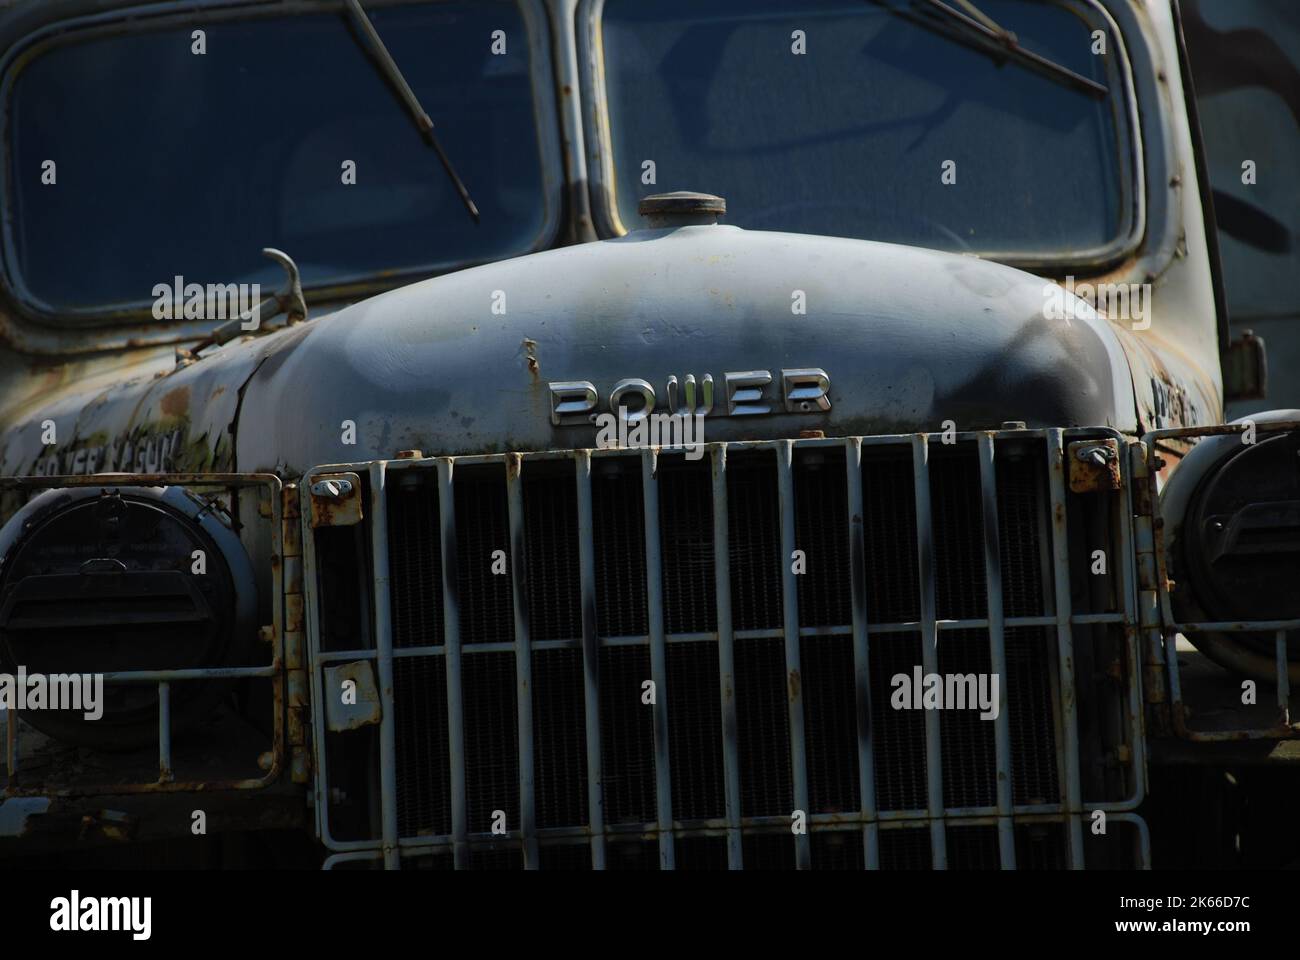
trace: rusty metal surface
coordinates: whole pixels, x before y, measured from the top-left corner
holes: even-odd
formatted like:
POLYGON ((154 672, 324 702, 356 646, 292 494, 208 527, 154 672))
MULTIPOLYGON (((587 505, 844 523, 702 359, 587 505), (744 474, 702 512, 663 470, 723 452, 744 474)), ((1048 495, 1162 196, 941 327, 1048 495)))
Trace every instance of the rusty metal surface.
POLYGON ((361 483, 357 473, 346 473, 314 476, 309 487, 312 527, 333 526, 351 526, 360 523, 364 516, 361 483))
MULTIPOLYGON (((194 364, 176 370, 169 351, 137 351, 100 370, 71 368, 15 405, 6 405, 0 415, 0 474, 81 475, 103 472, 150 474, 229 472, 235 470, 235 436, 244 384, 266 357, 305 336, 312 328, 309 323, 250 342, 233 343, 194 364), (53 422, 55 443, 43 443, 48 421, 53 422)), ((17 386, 12 380, 7 394, 17 386)))
POLYGON ((325 668, 323 686, 327 728, 333 732, 353 730, 380 722, 382 713, 379 693, 371 664, 367 661, 356 661, 325 668), (350 682, 353 686, 350 698, 344 685, 350 682))
POLYGON ((1100 491, 1115 491, 1121 489, 1122 481, 1119 445, 1113 438, 1094 441, 1076 441, 1069 444, 1066 453, 1066 461, 1068 465, 1069 485, 1072 492, 1080 493, 1100 491))

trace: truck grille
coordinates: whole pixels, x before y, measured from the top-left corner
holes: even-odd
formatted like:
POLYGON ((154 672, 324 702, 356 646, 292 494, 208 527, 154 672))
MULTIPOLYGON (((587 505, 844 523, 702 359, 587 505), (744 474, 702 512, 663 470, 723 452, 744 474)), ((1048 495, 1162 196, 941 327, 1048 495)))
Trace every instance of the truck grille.
POLYGON ((926 435, 710 445, 702 461, 664 451, 593 451, 458 458, 366 465, 371 548, 387 558, 387 582, 376 596, 373 650, 322 650, 313 636, 315 669, 340 660, 372 659, 393 671, 378 738, 391 737, 391 754, 380 753, 382 827, 361 838, 334 839, 324 812, 323 839, 347 857, 400 857, 412 866, 934 868, 1116 866, 1142 861, 1144 829, 1130 811, 1141 798, 1135 649, 1125 490, 1073 495, 1064 483, 1065 446, 1075 430, 962 435, 951 445, 926 435), (995 720, 980 719, 978 710, 894 709, 892 676, 998 673, 1006 705, 995 720), (1089 573, 1093 548, 1112 558, 1106 574, 1089 573), (1105 835, 1090 830, 1094 809, 1112 820, 1105 835))

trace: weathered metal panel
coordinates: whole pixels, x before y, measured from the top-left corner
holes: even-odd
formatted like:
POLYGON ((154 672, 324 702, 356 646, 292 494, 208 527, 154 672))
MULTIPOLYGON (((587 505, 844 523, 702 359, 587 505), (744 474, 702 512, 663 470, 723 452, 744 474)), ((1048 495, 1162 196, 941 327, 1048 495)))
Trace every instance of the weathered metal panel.
POLYGON ((355 661, 325 668, 324 705, 328 730, 336 732, 358 729, 363 726, 380 723, 382 714, 381 700, 371 664, 367 661, 355 661), (353 683, 353 696, 349 700, 344 697, 345 683, 353 683))

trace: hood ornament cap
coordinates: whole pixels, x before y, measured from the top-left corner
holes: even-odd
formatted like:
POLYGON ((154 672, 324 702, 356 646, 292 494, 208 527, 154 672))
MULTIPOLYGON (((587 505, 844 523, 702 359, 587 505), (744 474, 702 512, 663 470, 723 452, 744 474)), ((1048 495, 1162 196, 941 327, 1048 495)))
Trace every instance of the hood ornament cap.
POLYGON ((656 228, 714 224, 726 213, 726 202, 724 198, 714 195, 689 191, 678 191, 644 197, 639 201, 638 212, 647 220, 646 227, 656 228))

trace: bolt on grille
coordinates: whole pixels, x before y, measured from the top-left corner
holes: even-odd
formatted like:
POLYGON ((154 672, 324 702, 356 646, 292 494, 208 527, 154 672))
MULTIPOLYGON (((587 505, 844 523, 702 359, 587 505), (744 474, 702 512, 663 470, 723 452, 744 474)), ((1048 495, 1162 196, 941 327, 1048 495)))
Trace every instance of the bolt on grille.
MULTIPOLYGON (((324 806, 320 834, 340 860, 382 858, 387 865, 637 868, 860 868, 1073 867, 1146 863, 1145 826, 1132 812, 1144 795, 1134 604, 1127 484, 1114 492, 1071 494, 1065 483, 1066 438, 1119 435, 1095 429, 960 434, 952 444, 930 435, 714 444, 701 462, 665 451, 585 450, 351 465, 368 474, 375 644, 322 651, 313 618, 314 683, 327 662, 375 660, 382 703, 378 756, 381 822, 368 838, 335 839, 324 806), (993 721, 972 710, 893 709, 891 677, 926 673, 998 675, 1001 708, 993 721), (1094 549, 1111 558, 1104 577, 1088 576, 1094 549), (1095 810, 1111 818, 1109 834, 1094 835, 1095 810)), ((317 750, 320 795, 329 795, 328 750, 317 750)))

